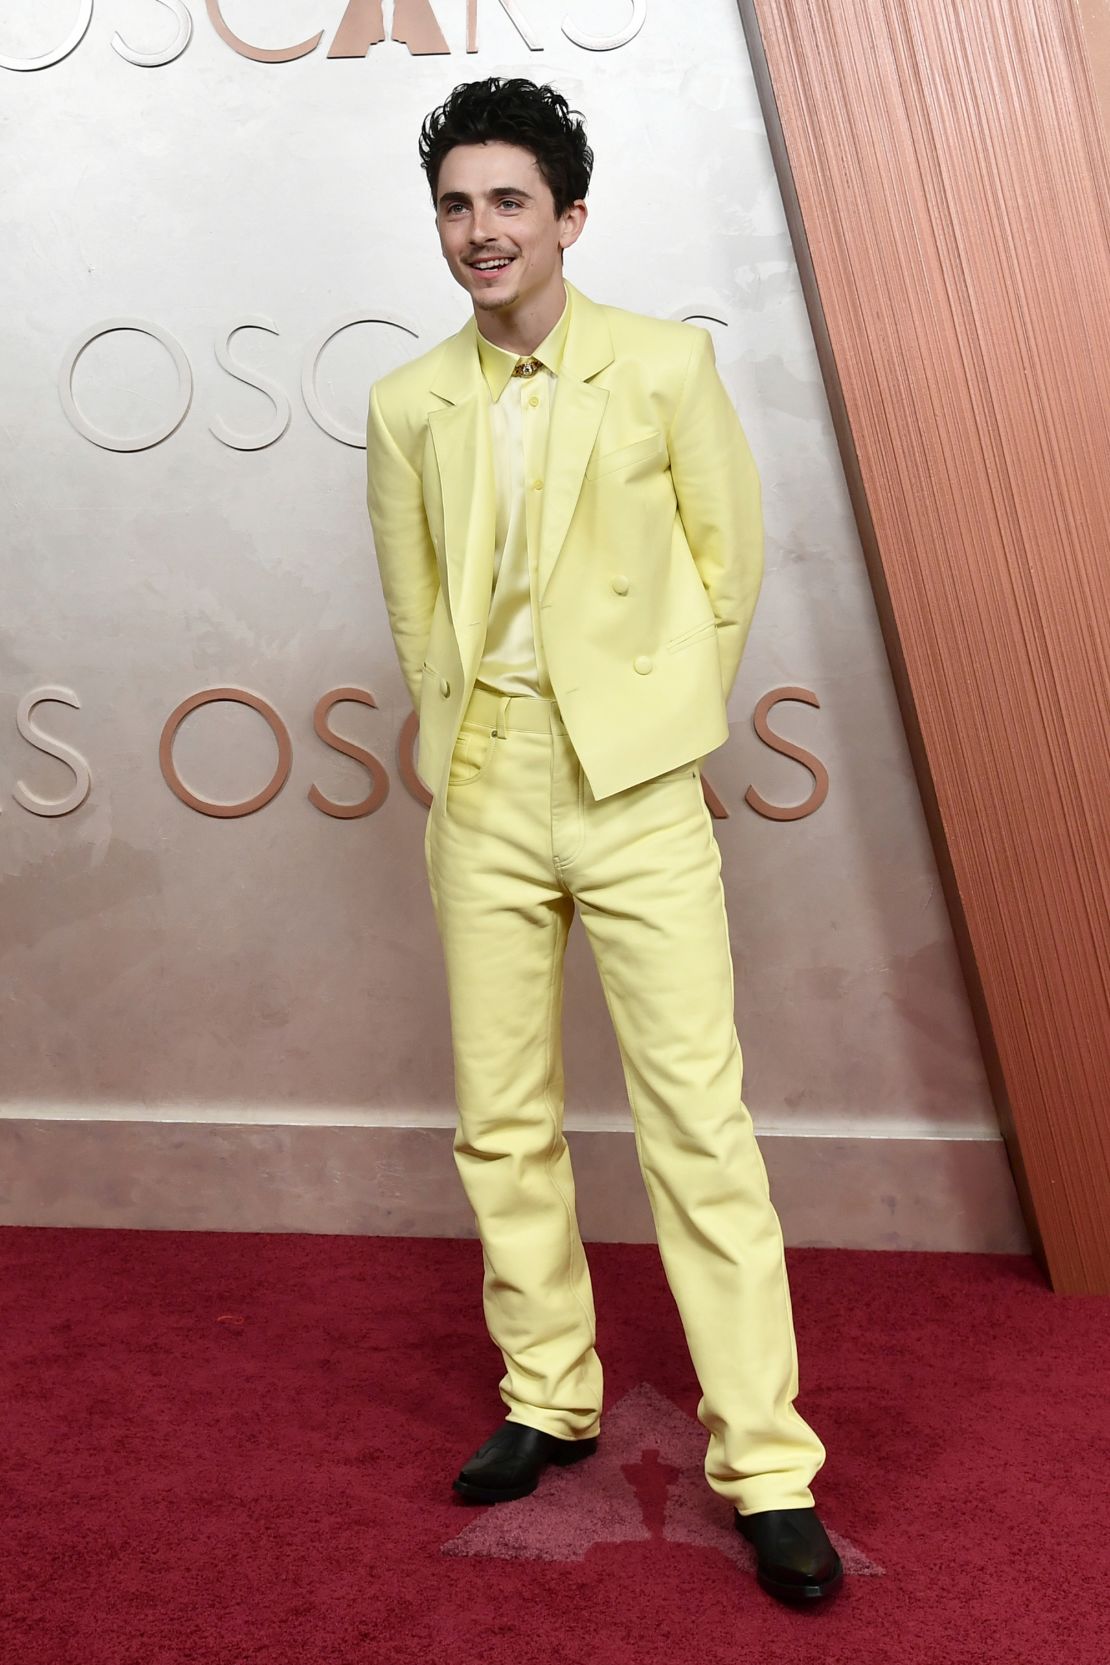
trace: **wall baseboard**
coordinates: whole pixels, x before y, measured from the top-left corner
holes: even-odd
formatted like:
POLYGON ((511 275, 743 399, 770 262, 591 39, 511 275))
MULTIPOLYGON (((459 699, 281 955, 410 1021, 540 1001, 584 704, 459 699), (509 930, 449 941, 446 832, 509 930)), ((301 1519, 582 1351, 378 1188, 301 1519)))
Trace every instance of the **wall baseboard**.
MULTIPOLYGON (((123 1229, 474 1237, 475 1223, 455 1171, 450 1127, 99 1119, 14 1116, 0 1117, 0 1224, 123 1229)), ((993 1137, 887 1137, 759 1132, 759 1140, 787 1245, 1028 1254, 1030 1249, 1003 1141, 993 1137)), ((567 1130, 576 1173, 578 1217, 585 1241, 653 1241, 654 1228, 630 1130, 567 1130)))

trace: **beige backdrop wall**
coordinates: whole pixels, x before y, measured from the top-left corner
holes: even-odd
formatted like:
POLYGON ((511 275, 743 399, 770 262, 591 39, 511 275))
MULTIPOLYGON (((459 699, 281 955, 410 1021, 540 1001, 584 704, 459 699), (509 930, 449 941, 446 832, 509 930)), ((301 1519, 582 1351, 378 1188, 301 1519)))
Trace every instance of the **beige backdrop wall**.
MULTIPOLYGON (((315 50, 289 62, 252 62, 219 37, 204 6, 99 5, 74 49, 41 69, 0 68, 6 183, 0 277, 0 510, 4 525, 0 770, 0 1218, 8 1222, 447 1233, 473 1230, 450 1157, 453 1102, 444 977, 422 862, 423 803, 406 787, 396 747, 409 707, 392 648, 365 515, 362 435, 368 382, 461 323, 466 302, 441 263, 414 143, 421 116, 463 77, 521 73, 555 82, 587 116, 597 157, 589 224, 567 274, 596 299, 706 322, 762 473, 767 530, 766 582, 733 698, 731 740, 708 760, 733 931, 746 1100, 762 1138, 788 1241, 963 1248, 1026 1248, 900 719, 734 0, 521 4, 534 49, 499 4, 479 7, 478 51, 466 54, 466 6, 433 6, 451 53, 417 56, 389 39, 358 58, 327 57, 344 7, 297 0, 223 6, 226 24, 265 49, 322 37, 315 50), (184 699, 212 687, 244 690, 271 706, 289 739, 289 777, 265 806, 248 815, 202 814, 172 791, 158 764, 163 724, 184 699), (760 813, 750 798, 789 809, 814 798, 814 773, 757 736, 752 713, 767 693, 804 690, 771 710, 770 727, 813 756, 828 795, 800 816, 760 813), (371 791, 368 768, 314 732, 316 702, 337 687, 357 692, 330 711, 331 729, 379 759, 389 790, 371 814, 343 814, 371 791), (169 49, 182 13, 194 27, 178 57, 147 68, 120 54, 169 49), (579 46, 561 28, 618 36, 641 21, 625 45, 579 46)), ((587 1237, 650 1236, 615 1043, 580 927, 568 955, 567 1102, 587 1237)), ((249 705, 224 700, 185 716, 172 745, 179 779, 200 798, 236 804, 264 791, 281 757, 273 728, 249 705)), ((76 0, 5 6, 0 59, 47 57, 73 29, 76 0)))

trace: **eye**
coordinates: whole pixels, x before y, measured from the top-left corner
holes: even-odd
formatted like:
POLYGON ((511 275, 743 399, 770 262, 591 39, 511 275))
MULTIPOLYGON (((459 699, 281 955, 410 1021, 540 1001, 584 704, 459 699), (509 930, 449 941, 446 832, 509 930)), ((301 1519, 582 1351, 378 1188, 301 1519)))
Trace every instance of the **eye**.
POLYGON ((504 207, 507 205, 514 207, 520 207, 520 203, 517 199, 509 198, 502 198, 500 206, 504 207))

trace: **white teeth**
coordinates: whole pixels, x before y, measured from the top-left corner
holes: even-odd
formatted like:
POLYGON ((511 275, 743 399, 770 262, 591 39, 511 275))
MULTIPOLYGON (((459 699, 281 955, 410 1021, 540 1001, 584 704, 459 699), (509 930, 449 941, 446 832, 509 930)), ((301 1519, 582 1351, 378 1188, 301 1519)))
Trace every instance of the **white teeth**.
POLYGON ((511 262, 506 258, 505 260, 478 262, 474 263, 476 269, 483 270, 487 270, 498 269, 507 265, 511 262))

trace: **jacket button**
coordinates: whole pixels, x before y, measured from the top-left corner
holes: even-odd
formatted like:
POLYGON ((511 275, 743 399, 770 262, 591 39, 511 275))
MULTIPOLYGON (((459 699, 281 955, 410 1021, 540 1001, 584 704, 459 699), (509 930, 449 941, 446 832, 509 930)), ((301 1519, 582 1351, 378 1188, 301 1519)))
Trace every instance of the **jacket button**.
POLYGON ((639 655, 634 662, 634 668, 638 674, 648 674, 653 669, 653 662, 651 658, 645 655, 639 655))
POLYGON ((613 576, 611 582, 612 588, 617 594, 622 595, 627 594, 629 589, 629 580, 624 574, 618 574, 613 576))
POLYGON ((450 686, 449 681, 445 678, 441 678, 440 683, 440 689, 441 695, 446 699, 450 693, 450 686))

